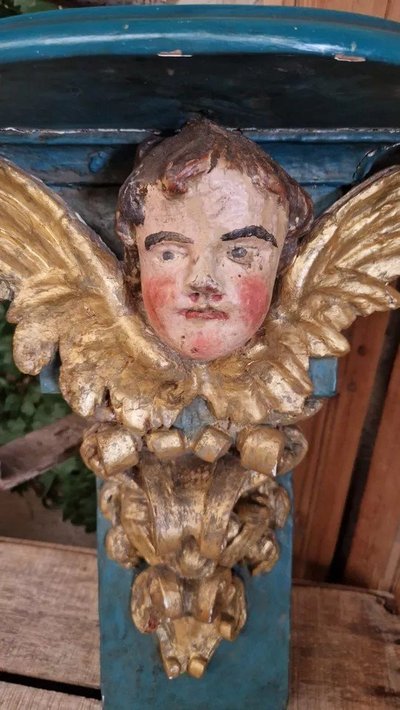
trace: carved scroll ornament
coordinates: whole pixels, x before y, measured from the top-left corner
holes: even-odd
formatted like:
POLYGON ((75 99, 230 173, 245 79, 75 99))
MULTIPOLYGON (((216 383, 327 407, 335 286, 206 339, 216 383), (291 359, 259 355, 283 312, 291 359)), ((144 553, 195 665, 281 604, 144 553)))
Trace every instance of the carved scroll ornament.
POLYGON ((111 525, 105 544, 111 557, 128 568, 146 564, 133 583, 131 607, 133 620, 140 632, 157 634, 165 670, 170 678, 185 672, 200 678, 220 639, 233 640, 246 621, 245 589, 232 567, 246 564, 254 574, 268 572, 280 556, 274 532, 284 525, 291 504, 278 476, 294 467, 306 452, 306 442, 295 424, 322 406, 312 396, 308 359, 346 355, 350 345, 341 333, 357 316, 399 307, 400 296, 388 283, 400 274, 400 168, 387 169, 352 190, 311 226, 310 200, 300 187, 253 143, 206 121, 190 123, 177 136, 143 147, 133 172, 120 191, 116 229, 125 246, 125 259, 121 264, 93 231, 45 185, 5 160, 0 161, 0 297, 12 301, 7 318, 16 325, 13 356, 21 371, 35 375, 60 351, 60 390, 74 411, 95 421, 86 433, 81 453, 88 466, 105 481, 99 502, 111 525))

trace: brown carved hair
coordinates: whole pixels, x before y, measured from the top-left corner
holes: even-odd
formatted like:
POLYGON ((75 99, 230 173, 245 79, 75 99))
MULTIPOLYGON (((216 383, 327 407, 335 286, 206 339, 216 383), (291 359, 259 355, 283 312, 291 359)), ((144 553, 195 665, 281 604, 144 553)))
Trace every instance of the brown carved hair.
POLYGON ((272 192, 288 209, 289 226, 279 265, 279 272, 289 264, 297 250, 299 240, 312 221, 312 203, 307 193, 274 161, 257 145, 236 131, 229 131, 205 119, 196 119, 186 124, 182 130, 172 137, 146 143, 139 147, 134 169, 120 189, 116 217, 116 230, 126 249, 126 257, 132 267, 137 266, 137 255, 135 241, 135 225, 143 224, 145 215, 145 202, 148 186, 156 184, 170 197, 182 195, 188 190, 188 180, 212 170, 222 160, 229 168, 237 170, 249 176, 256 188, 263 192, 272 192))

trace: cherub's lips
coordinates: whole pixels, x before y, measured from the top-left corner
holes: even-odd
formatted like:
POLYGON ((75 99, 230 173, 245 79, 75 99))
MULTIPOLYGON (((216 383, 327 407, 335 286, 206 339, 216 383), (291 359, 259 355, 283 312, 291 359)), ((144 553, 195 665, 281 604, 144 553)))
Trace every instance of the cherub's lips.
POLYGON ((225 312, 211 307, 207 307, 205 308, 197 308, 183 309, 179 311, 179 314, 184 316, 187 319, 214 320, 225 320, 229 319, 229 315, 225 312))

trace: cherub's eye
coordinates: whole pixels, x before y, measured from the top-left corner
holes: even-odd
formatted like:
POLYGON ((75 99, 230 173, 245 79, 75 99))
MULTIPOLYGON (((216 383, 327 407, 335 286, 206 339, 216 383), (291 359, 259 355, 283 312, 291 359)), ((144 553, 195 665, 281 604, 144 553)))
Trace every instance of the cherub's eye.
POLYGON ((171 260, 175 258, 175 256, 173 252, 169 250, 167 250, 162 252, 162 259, 166 261, 169 260, 171 260))
POLYGON ((236 246, 231 250, 230 254, 232 258, 237 259, 241 259, 247 256, 248 252, 249 251, 245 248, 240 246, 236 246))
POLYGON ((226 253, 226 256, 232 261, 238 265, 242 267, 246 267, 250 268, 254 263, 254 259, 259 256, 259 251, 257 247, 250 245, 245 247, 245 246, 239 244, 230 247, 226 253))

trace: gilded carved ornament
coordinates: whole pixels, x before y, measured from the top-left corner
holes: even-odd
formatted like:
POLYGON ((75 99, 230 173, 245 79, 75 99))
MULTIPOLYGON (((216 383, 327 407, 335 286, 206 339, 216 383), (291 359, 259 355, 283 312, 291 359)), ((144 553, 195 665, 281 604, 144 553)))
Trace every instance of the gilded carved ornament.
POLYGON ((177 136, 142 147, 135 168, 121 189, 116 218, 117 233, 125 245, 125 261, 119 262, 98 237, 65 203, 41 182, 5 160, 0 161, 0 297, 11 301, 7 319, 16 324, 13 358, 23 372, 35 375, 60 351, 60 389, 73 410, 91 421, 80 452, 88 466, 105 481, 100 494, 101 511, 112 523, 106 539, 108 555, 127 568, 148 563, 132 585, 131 618, 141 633, 156 633, 166 673, 171 679, 184 672, 200 678, 221 639, 232 641, 246 622, 245 589, 232 567, 246 564, 255 575, 269 571, 280 556, 274 531, 284 525, 291 505, 278 477, 300 462, 308 446, 295 424, 318 410, 309 375, 309 358, 346 355, 350 345, 341 333, 357 316, 400 307, 400 296, 389 284, 400 272, 400 167, 387 169, 355 188, 312 224, 310 199, 298 185, 251 141, 205 121, 190 122, 177 136))

